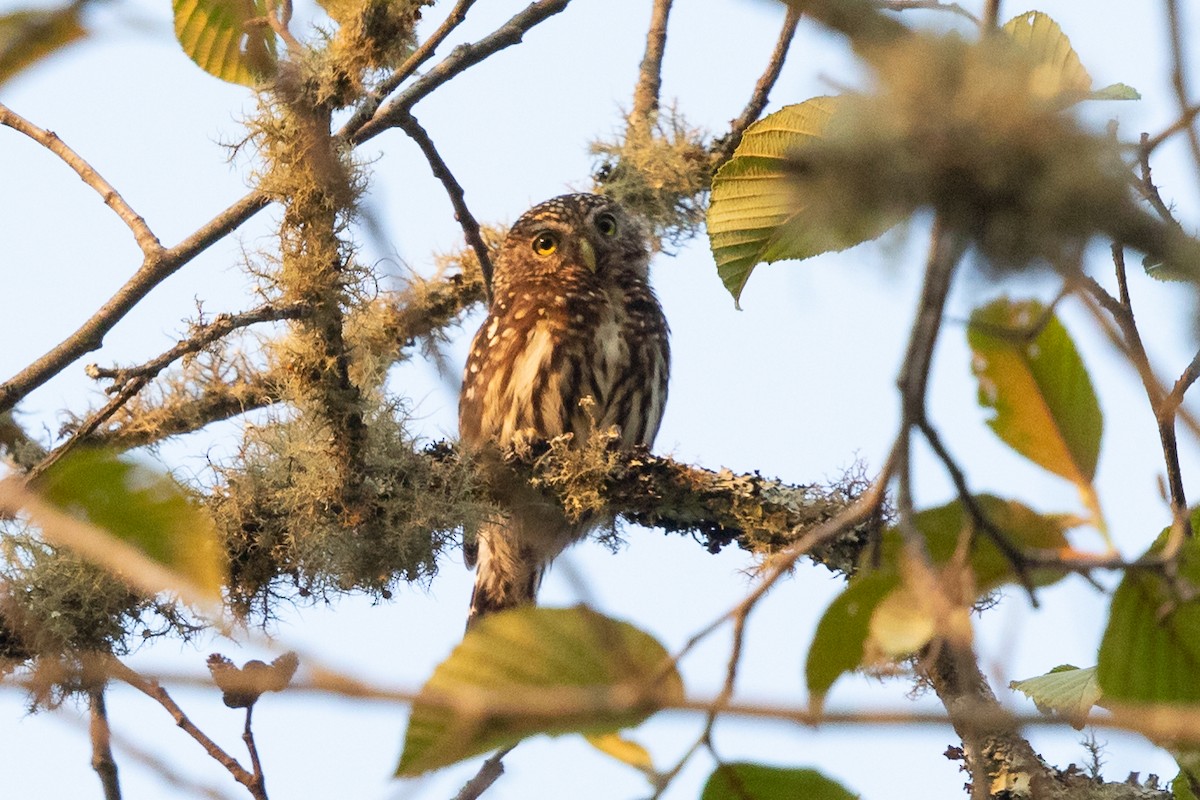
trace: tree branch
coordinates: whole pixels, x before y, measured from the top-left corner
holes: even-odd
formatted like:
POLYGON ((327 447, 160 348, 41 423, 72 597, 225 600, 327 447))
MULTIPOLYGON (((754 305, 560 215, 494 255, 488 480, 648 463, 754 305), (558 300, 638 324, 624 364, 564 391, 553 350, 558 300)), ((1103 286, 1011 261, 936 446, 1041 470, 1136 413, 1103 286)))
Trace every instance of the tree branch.
POLYGON ((731 158, 748 127, 760 118, 768 102, 769 94, 779 77, 802 13, 798 7, 789 5, 781 31, 766 68, 758 80, 749 101, 739 117, 732 122, 729 131, 721 140, 713 162, 713 172, 731 158))
POLYGON ((441 157, 427 132, 411 114, 405 114, 398 117, 396 123, 420 148, 428 161, 434 175, 441 182, 447 193, 455 213, 455 218, 460 224, 467 242, 474 251, 481 267, 486 295, 489 303, 491 298, 492 267, 489 250, 482 238, 479 225, 465 203, 464 191, 445 162, 441 157))
POLYGON ((408 114, 417 102, 454 77, 499 51, 520 42, 530 29, 565 9, 570 0, 537 0, 515 15, 493 33, 474 43, 461 45, 426 74, 416 80, 375 113, 370 119, 354 130, 343 128, 337 136, 359 144, 396 125, 401 117, 408 114))
POLYGON ((101 686, 88 690, 90 719, 89 730, 92 747, 92 766, 98 775, 102 784, 105 800, 121 800, 121 791, 118 776, 118 769, 113 756, 111 745, 111 733, 108 721, 105 700, 105 689, 101 686))
POLYGON ((460 790, 455 796, 453 800, 476 800, 505 772, 502 760, 515 746, 514 745, 496 752, 484 761, 476 775, 471 778, 460 790))
POLYGON ((86 353, 100 348, 107 333, 139 302, 155 287, 216 241, 237 228, 269 203, 267 197, 259 192, 252 192, 224 211, 175 247, 148 256, 134 275, 75 332, 0 386, 0 413, 10 410, 23 398, 86 353))
POLYGON ((639 78, 634 90, 633 107, 629 119, 629 130, 634 134, 648 135, 652 127, 659 108, 662 64, 667 34, 667 24, 673 0, 654 0, 644 55, 639 68, 639 78))
MULTIPOLYGON (((1188 118, 1191 105, 1189 98, 1186 73, 1186 60, 1184 52, 1184 41, 1178 0, 1165 0, 1172 56, 1171 83, 1176 95, 1180 113, 1180 120, 1188 118)), ((1184 127, 1196 167, 1200 171, 1200 136, 1192 119, 1184 127)))
POLYGON ((91 165, 66 144, 53 132, 40 128, 0 103, 0 123, 22 133, 47 148, 74 170, 83 182, 94 189, 131 231, 139 247, 147 258, 161 254, 163 248, 157 237, 150 229, 143 217, 134 211, 112 185, 105 180, 91 165))

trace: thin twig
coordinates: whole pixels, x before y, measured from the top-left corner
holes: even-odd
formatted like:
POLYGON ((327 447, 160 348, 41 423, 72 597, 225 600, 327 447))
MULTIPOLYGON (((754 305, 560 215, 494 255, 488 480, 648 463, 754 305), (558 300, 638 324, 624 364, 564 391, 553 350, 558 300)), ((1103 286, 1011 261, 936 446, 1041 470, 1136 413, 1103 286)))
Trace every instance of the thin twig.
POLYGON ((654 0, 647 36, 645 52, 639 68, 639 75, 634 93, 632 110, 629 116, 629 126, 631 133, 647 135, 652 128, 659 109, 662 66, 667 34, 667 24, 673 0, 654 0))
MULTIPOLYGON (((1191 104, 1189 97, 1186 74, 1187 62, 1184 50, 1184 40, 1178 0, 1165 0, 1172 54, 1171 83, 1176 95, 1181 119, 1187 117, 1191 104)), ((1189 121, 1184 128, 1196 167, 1200 171, 1200 136, 1193 121, 1189 121)))
POLYGON ((253 794, 255 783, 255 776, 244 768, 237 760, 227 753, 191 721, 160 683, 144 678, 116 658, 108 659, 107 668, 110 675, 123 681, 157 702, 171 715, 177 725, 197 742, 210 756, 224 767, 236 781, 247 787, 253 794))
POLYGON ((0 103, 0 124, 14 129, 46 147, 76 172, 83 182, 94 189, 131 231, 142 253, 149 259, 163 253, 163 247, 142 216, 135 212, 111 184, 100 175, 90 164, 58 137, 56 133, 40 128, 0 103))
POLYGON ((252 714, 255 703, 250 703, 246 708, 245 722, 243 734, 243 740, 247 748, 251 761, 254 784, 250 789, 252 795, 261 800, 267 800, 267 795, 264 776, 252 729, 252 714))
POLYGON ((981 24, 981 28, 986 31, 991 31, 997 27, 1000 13, 1000 0, 986 0, 983 18, 981 24))
POLYGON ((368 94, 352 116, 343 126, 336 136, 340 139, 357 130, 372 117, 387 96, 409 77, 426 61, 432 56, 436 49, 449 35, 453 30, 465 20, 467 12, 477 0, 459 0, 442 23, 408 58, 401 66, 383 80, 368 94))
POLYGON ((492 265, 488 248, 482 237, 479 224, 465 203, 464 191, 437 150, 435 144, 416 118, 409 113, 397 117, 396 123, 419 147, 429 163, 434 176, 442 183, 454 209, 456 219, 462 228, 466 240, 477 256, 483 275, 486 294, 489 304, 491 300, 492 265))
POLYGON ((504 772, 502 759, 517 745, 513 745, 496 752, 482 763, 476 775, 467 782, 454 797, 454 800, 477 800, 504 772))
POLYGON ((1177 230, 1182 230, 1182 227, 1162 198, 1160 193, 1153 181, 1153 174, 1149 159, 1152 148, 1149 143, 1148 134, 1142 132, 1138 152, 1138 166, 1139 172, 1134 181, 1134 186, 1162 219, 1177 230))
POLYGON ((458 46, 444 59, 388 102, 369 119, 356 129, 339 131, 338 137, 359 144, 396 125, 399 119, 410 112, 415 104, 447 81, 499 51, 519 43, 530 29, 565 9, 571 0, 537 0, 515 15, 491 34, 474 43, 458 46))
POLYGON ((147 257, 134 275, 77 330, 0 386, 0 413, 10 410, 22 399, 83 355, 100 348, 107 333, 154 288, 212 244, 238 227, 270 203, 267 196, 257 191, 244 196, 176 246, 147 257))
POLYGON ((769 94, 779 77, 792 42, 802 13, 796 6, 789 5, 782 28, 766 68, 759 78, 748 102, 741 114, 731 124, 729 132, 721 140, 720 149, 715 155, 713 162, 714 171, 731 158, 747 128, 761 116, 768 102, 769 94))
POLYGON ((113 756, 111 745, 111 733, 108 721, 105 700, 105 690, 102 685, 88 690, 90 719, 89 732, 92 745, 92 766, 99 777, 103 788, 105 800, 121 800, 121 792, 117 766, 113 756))
POLYGON ((1159 146, 1167 139, 1191 126, 1196 117, 1200 115, 1200 103, 1189 107, 1169 126, 1159 133, 1152 137, 1143 138, 1143 148, 1148 154, 1159 146))

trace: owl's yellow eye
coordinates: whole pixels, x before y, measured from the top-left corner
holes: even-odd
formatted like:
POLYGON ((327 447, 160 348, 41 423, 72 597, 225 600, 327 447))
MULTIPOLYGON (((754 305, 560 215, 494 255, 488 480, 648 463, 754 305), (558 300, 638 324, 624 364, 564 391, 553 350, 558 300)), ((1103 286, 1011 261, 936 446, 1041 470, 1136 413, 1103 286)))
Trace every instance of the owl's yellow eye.
POLYGON ((551 232, 545 231, 540 233, 533 239, 532 246, 535 253, 540 256, 546 257, 554 253, 558 247, 558 236, 551 232))
POLYGON ((612 214, 606 213, 596 216, 595 224, 600 233, 607 237, 614 236, 617 232, 618 226, 615 218, 612 214))

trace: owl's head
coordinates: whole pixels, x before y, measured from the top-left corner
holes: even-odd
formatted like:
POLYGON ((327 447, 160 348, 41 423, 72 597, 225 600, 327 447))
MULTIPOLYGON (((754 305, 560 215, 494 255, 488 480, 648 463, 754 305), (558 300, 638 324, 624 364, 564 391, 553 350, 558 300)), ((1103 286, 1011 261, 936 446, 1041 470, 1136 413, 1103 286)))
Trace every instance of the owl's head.
POLYGON ((590 284, 618 279, 624 273, 633 273, 643 279, 647 278, 650 251, 644 228, 636 218, 611 199, 597 194, 577 193, 555 197, 534 207, 521 216, 508 232, 494 269, 493 288, 497 298, 526 280, 540 276, 590 284))

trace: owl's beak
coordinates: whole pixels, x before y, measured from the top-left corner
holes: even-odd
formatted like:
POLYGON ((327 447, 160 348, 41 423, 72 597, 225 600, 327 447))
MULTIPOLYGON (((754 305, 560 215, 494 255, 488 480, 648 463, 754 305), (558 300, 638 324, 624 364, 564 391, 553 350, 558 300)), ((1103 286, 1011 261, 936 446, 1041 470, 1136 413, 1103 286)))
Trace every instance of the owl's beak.
POLYGON ((580 241, 580 252, 585 264, 592 273, 595 273, 597 268, 597 260, 595 250, 590 241, 583 237, 580 241))

